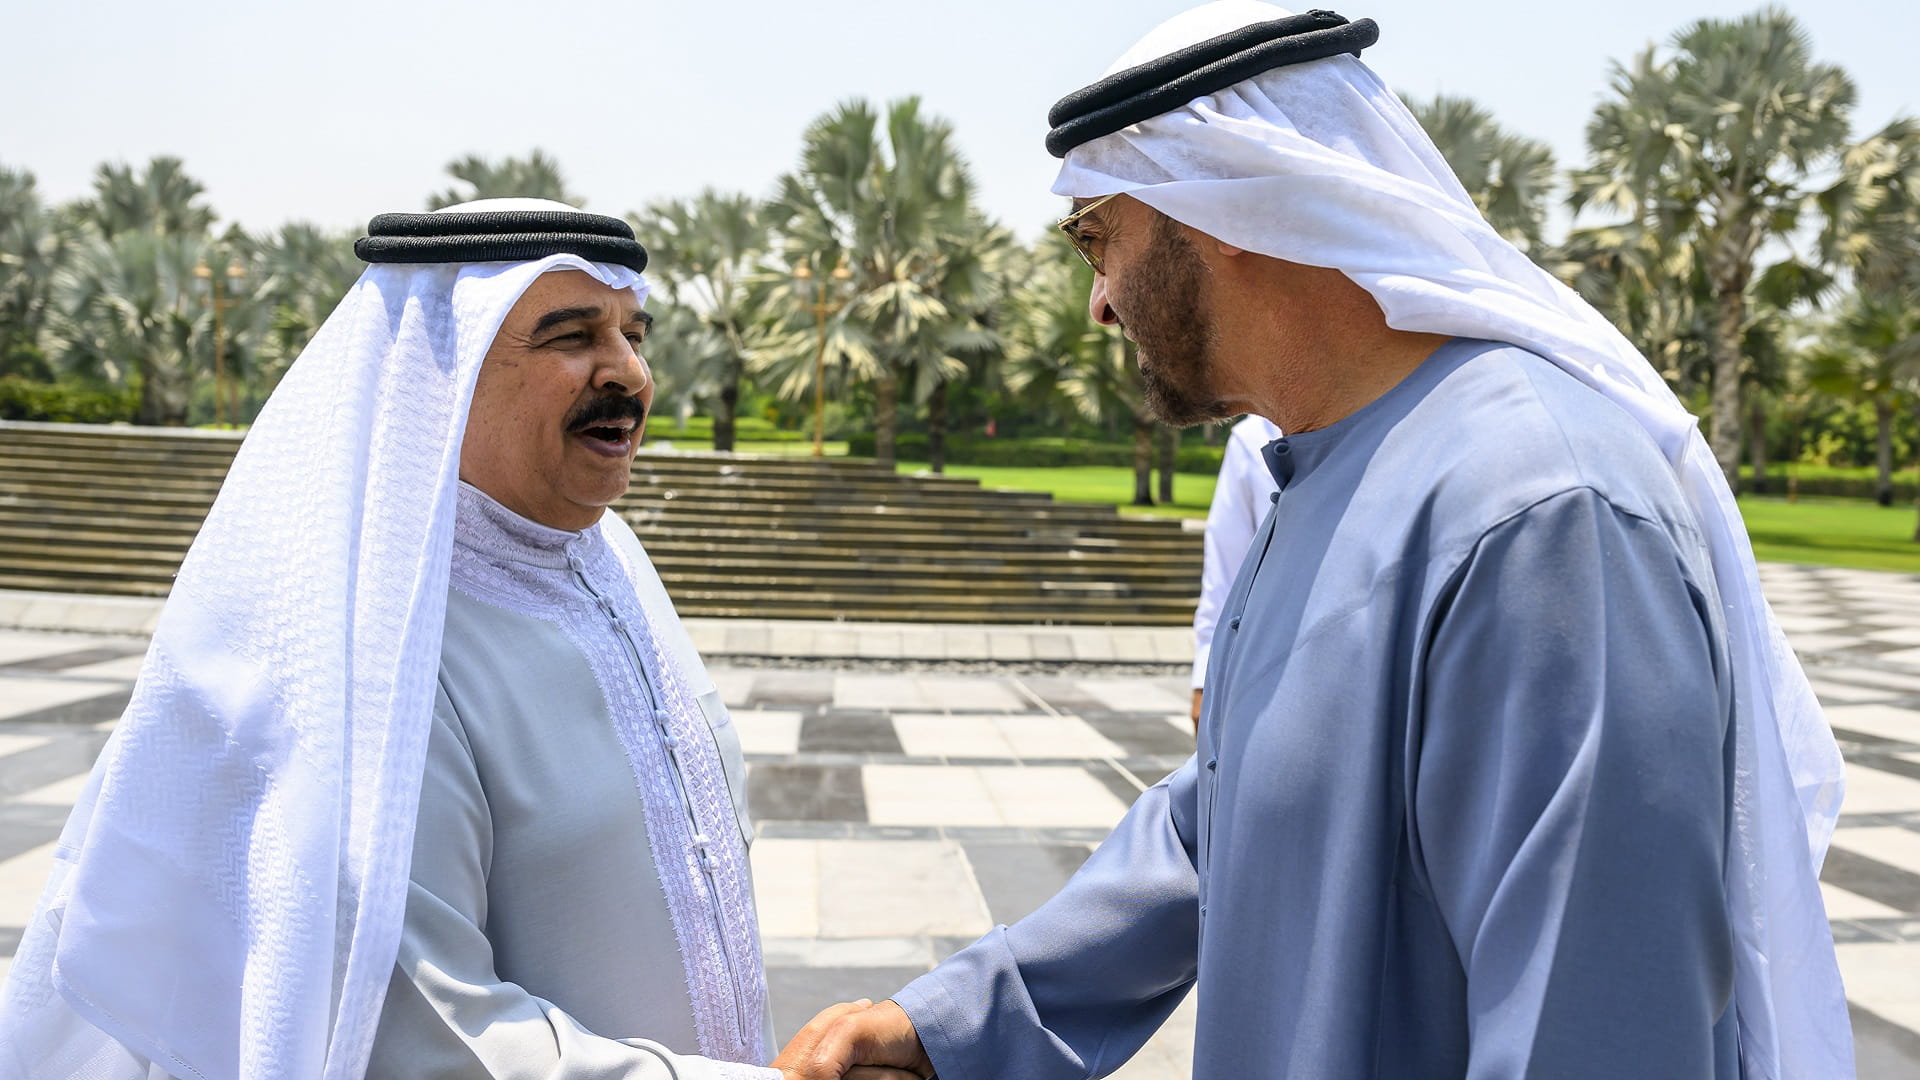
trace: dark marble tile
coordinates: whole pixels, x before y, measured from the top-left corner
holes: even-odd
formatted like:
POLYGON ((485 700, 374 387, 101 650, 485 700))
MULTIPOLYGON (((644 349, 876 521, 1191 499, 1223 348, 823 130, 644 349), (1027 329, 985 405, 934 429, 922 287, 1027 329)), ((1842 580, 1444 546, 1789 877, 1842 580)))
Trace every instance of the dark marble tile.
POLYGON ((0 955, 10 957, 15 956, 25 929, 21 927, 0 926, 0 955))
POLYGON ((42 745, 0 757, 0 798, 10 798, 89 771, 108 737, 106 732, 73 733, 69 732, 42 745))
POLYGON ((1856 1074, 1859 1080, 1907 1080, 1920 1075, 1920 1034, 1893 1023, 1850 1002, 1849 1009, 1855 1041, 1856 1074))
POLYGON ((756 823, 756 837, 764 839, 844 839, 850 836, 854 825, 843 822, 781 821, 756 823))
POLYGON ((1088 857, 1090 851, 1084 845, 1040 845, 972 842, 962 844, 992 919, 997 923, 1011 923, 1026 916, 1057 892, 1088 857))
POLYGON ((1861 754, 1848 756, 1847 762, 1914 779, 1920 780, 1920 762, 1886 754, 1861 754))
POLYGON ((1024 677, 1023 681, 1027 687, 1054 709, 1063 713, 1084 715, 1088 712, 1105 711, 1106 707, 1098 700, 1087 694, 1079 685, 1075 678, 1063 676, 1035 676, 1024 677))
POLYGON ((1120 747, 1128 757, 1192 754, 1194 748, 1194 736, 1175 729, 1162 716, 1112 713, 1108 712, 1080 713, 1081 718, 1101 734, 1120 747))
POLYGON ((858 767, 846 765, 826 766, 803 764, 758 764, 749 766, 747 779, 750 811, 756 821, 796 821, 866 822, 867 815, 862 778, 858 767))
POLYGON ((0 862, 56 840, 70 811, 65 807, 24 804, 0 804, 0 862))
POLYGON ((57 672, 84 665, 120 659, 129 656, 145 654, 146 644, 125 643, 116 645, 107 645, 0 664, 0 673, 57 672))
POLYGON ((1131 806, 1140 796, 1142 789, 1107 762, 1084 762, 1086 769, 1094 778, 1102 783, 1123 805, 1131 806))
POLYGON ((935 936, 930 938, 936 963, 942 962, 953 954, 973 944, 978 938, 951 936, 935 936))
POLYGON ((67 725, 85 725, 120 719, 130 699, 133 687, 127 686, 95 697, 1 718, 10 723, 45 723, 67 725))
POLYGON ((833 673, 822 671, 798 671, 762 670, 756 674, 749 700, 749 707, 814 707, 830 705, 833 700, 833 673))
POLYGON ((865 998, 879 1000, 897 991, 923 973, 924 969, 917 967, 827 968, 788 966, 767 968, 769 1004, 777 1041, 782 1045, 821 1010, 837 1003, 865 998))
POLYGON ((799 750, 803 753, 853 753, 902 755, 904 751, 892 722, 886 713, 875 711, 830 710, 803 718, 799 738, 799 750))
POLYGON ((1840 847, 1830 847, 1820 874, 1822 880, 1903 912, 1920 913, 1920 875, 1879 861, 1840 847))

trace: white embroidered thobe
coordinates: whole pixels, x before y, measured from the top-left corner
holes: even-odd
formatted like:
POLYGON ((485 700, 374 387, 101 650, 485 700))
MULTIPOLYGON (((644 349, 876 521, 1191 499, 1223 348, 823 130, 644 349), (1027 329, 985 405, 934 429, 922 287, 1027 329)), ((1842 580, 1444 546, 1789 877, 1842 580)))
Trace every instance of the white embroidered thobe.
POLYGON ((740 748, 729 718, 630 533, 615 518, 578 534, 534 524, 463 484, 437 700, 419 811, 403 937, 368 1077, 631 1078, 774 1076, 760 1065, 770 1038, 746 852, 749 836, 740 748))

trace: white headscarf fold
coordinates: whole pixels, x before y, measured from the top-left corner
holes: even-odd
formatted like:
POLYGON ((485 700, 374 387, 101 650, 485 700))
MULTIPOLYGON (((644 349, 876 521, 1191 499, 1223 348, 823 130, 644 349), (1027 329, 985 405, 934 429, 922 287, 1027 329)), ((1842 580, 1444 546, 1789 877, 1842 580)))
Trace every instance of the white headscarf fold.
MULTIPOLYGON (((363 1075, 399 943, 445 614, 460 449, 476 375, 505 315, 539 273, 571 268, 646 298, 646 281, 632 270, 561 254, 526 263, 369 267, 292 367, 253 426, 174 584, 130 702, 59 842, 53 873, 15 959, 0 1009, 0 1079, 133 1080, 155 1070, 180 1077, 357 1080, 363 1075)), ((533 200, 496 200, 453 209, 565 209, 533 200)))
MULTIPOLYGON (((1728 629, 1735 679, 1737 757, 1727 878, 1736 949, 1736 1002, 1746 1075, 1765 1079, 1853 1075, 1849 1020, 1817 876, 1844 794, 1841 756, 1808 683, 1761 591, 1749 540, 1731 492, 1695 421, 1652 367, 1610 322, 1490 228, 1429 138, 1397 97, 1357 57, 1345 56, 1270 71, 1070 151, 1052 191, 1081 199, 1122 192, 1208 235, 1248 250, 1297 263, 1339 269, 1373 296, 1395 329, 1509 342, 1540 354, 1620 405, 1651 435, 1672 465, 1709 544, 1728 629)), ((1149 33, 1109 69, 1110 75, 1253 22, 1282 18, 1290 12, 1251 0, 1223 0, 1182 13, 1149 33)))

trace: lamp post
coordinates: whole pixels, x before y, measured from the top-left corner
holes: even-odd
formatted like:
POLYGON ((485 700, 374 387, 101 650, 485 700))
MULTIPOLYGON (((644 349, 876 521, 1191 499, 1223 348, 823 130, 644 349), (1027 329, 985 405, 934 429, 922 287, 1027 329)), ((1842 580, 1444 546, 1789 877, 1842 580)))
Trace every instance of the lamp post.
MULTIPOLYGON (((823 458, 824 405, 824 357, 826 338, 826 318, 845 305, 829 300, 829 280, 822 279, 816 283, 814 300, 809 306, 815 317, 817 338, 815 370, 814 436, 813 457, 823 458)), ((843 256, 828 277, 835 283, 850 280, 852 276, 843 256)), ((803 282, 814 279, 811 267, 803 261, 793 271, 794 277, 803 282)))
POLYGON ((223 275, 216 274, 202 259, 193 270, 195 277, 209 281, 211 290, 214 322, 214 339, 216 398, 216 427, 227 426, 228 402, 228 390, 225 374, 224 331, 224 309, 228 302, 226 286, 228 282, 236 283, 247 274, 238 259, 230 259, 223 275))

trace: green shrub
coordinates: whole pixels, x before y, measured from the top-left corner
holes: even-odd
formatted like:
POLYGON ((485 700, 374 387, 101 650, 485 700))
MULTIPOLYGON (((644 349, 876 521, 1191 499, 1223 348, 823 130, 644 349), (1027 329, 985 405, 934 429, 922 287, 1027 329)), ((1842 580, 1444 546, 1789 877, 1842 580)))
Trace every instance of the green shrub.
POLYGON ((0 419, 84 423, 106 423, 134 420, 138 407, 138 392, 131 389, 103 388, 63 382, 48 383, 10 376, 0 378, 0 419))

